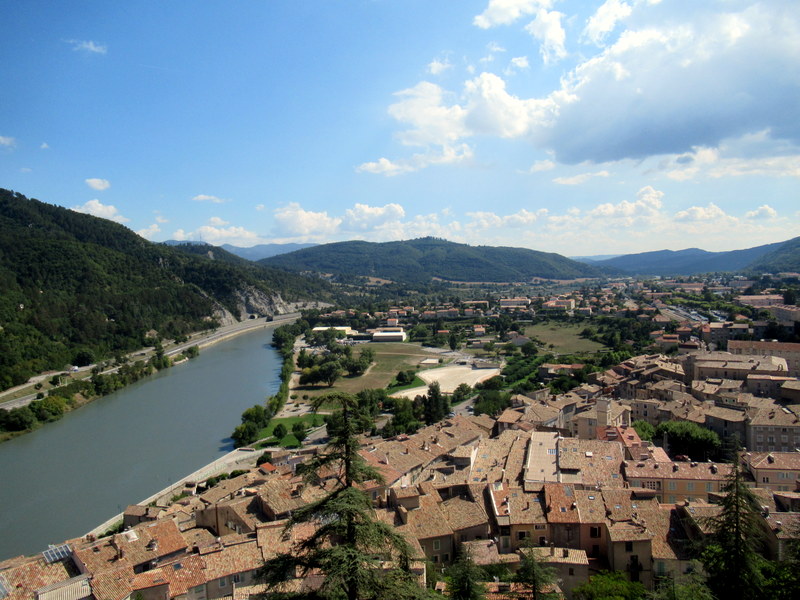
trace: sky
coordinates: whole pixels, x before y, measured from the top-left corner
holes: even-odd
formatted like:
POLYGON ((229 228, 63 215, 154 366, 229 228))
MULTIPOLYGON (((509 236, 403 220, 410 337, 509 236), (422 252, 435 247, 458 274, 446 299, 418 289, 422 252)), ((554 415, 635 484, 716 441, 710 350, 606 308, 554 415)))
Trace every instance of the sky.
POLYGON ((698 247, 714 251, 740 249, 800 236, 800 13, 796 0, 265 0, 212 1, 0 0, 0 19, 6 26, 0 40, 0 186, 40 200, 117 221, 150 240, 193 240, 247 247, 263 243, 399 240, 433 236, 470 244, 514 246, 578 256, 698 247))

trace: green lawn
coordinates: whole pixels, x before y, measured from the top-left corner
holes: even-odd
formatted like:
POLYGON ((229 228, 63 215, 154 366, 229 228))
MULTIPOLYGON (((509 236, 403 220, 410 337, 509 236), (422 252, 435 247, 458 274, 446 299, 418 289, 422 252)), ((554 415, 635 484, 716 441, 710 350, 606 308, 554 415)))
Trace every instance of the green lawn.
MULTIPOLYGON (((420 361, 426 358, 436 357, 432 354, 424 351, 419 344, 407 343, 369 343, 368 347, 375 351, 375 362, 365 375, 354 377, 342 376, 331 388, 326 385, 316 386, 301 386, 291 390, 290 395, 296 395, 299 401, 305 394, 311 398, 326 394, 332 391, 340 391, 353 394, 363 389, 386 388, 391 382, 399 371, 417 367, 420 361)), ((354 353, 358 354, 361 345, 354 347, 354 353)))
POLYGON ((261 430, 258 435, 258 439, 263 441, 259 443, 256 447, 261 448, 278 445, 286 447, 299 445, 299 442, 291 432, 292 426, 298 422, 304 422, 306 428, 312 427, 316 416, 317 423, 322 424, 322 415, 305 414, 300 416, 272 419, 267 427, 261 430), (272 432, 278 424, 283 424, 289 433, 282 440, 278 440, 272 436, 272 432))
POLYGON ((551 351, 558 354, 592 353, 604 350, 605 346, 599 343, 580 337, 580 332, 588 326, 581 324, 569 324, 553 321, 548 321, 525 327, 525 336, 532 336, 542 341, 546 347, 543 351, 551 351), (553 348, 548 347, 552 344, 553 348))

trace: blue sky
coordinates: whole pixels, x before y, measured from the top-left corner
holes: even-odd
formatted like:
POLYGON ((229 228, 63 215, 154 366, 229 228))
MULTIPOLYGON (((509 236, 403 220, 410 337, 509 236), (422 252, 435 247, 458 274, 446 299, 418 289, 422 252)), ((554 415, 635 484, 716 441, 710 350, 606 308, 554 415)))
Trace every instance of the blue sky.
POLYGON ((0 185, 44 201, 119 221, 150 240, 189 239, 246 246, 271 242, 383 241, 432 235, 466 243, 517 246, 570 255, 611 254, 692 247, 726 251, 800 236, 800 14, 795 0, 351 0, 271 0, 143 2, 0 0, 0 17, 6 26, 0 41, 0 185))

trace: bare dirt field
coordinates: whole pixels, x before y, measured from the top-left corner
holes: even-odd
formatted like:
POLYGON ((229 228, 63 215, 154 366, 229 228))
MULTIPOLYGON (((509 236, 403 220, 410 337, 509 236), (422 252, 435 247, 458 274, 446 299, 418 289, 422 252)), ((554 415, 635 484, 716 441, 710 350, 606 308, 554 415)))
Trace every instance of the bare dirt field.
MULTIPOLYGON (((441 391, 445 393, 452 393, 460 383, 466 383, 470 386, 500 374, 500 369, 474 369, 470 366, 453 365, 440 368, 421 371, 417 375, 427 383, 437 381, 440 385, 441 391)), ((416 387, 398 392, 392 395, 409 398, 427 393, 427 387, 416 387)))

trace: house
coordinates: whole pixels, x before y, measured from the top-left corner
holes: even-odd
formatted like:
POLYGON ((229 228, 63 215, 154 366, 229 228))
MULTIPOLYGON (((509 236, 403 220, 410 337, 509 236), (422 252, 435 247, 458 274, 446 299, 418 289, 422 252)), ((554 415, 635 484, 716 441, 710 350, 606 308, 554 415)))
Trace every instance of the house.
POLYGON ((746 452, 741 453, 741 463, 748 470, 759 487, 776 491, 786 491, 791 492, 795 491, 797 483, 800 479, 800 452, 746 452))

